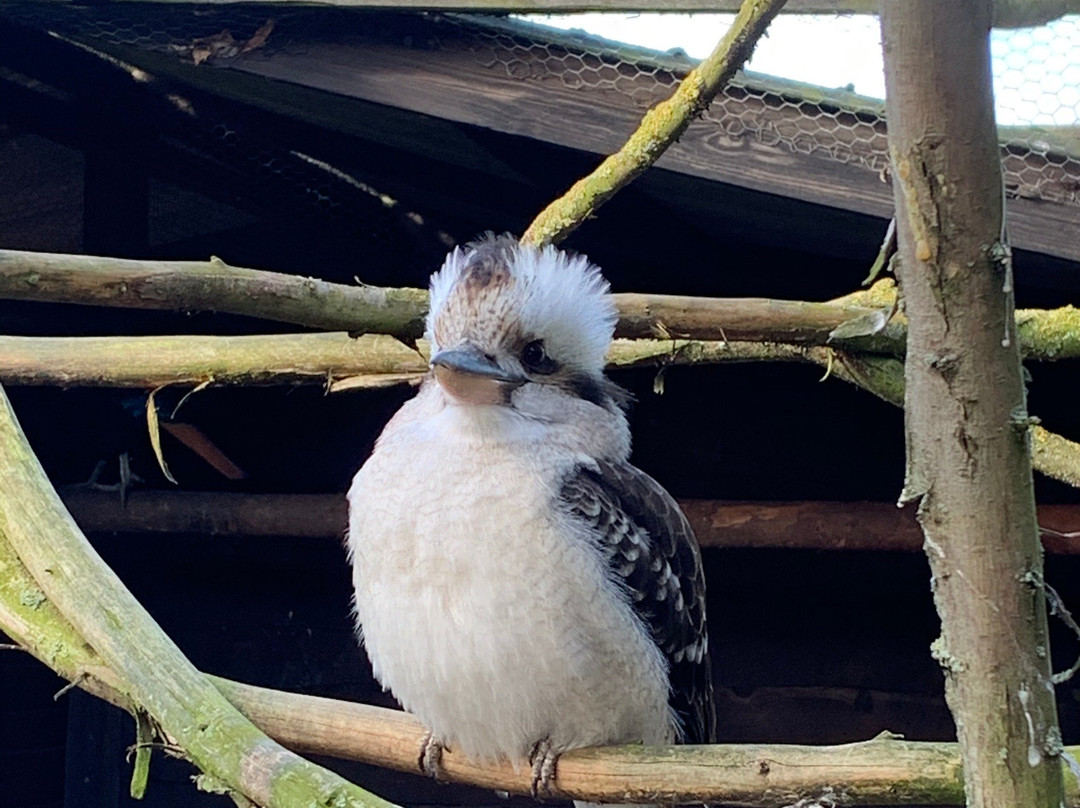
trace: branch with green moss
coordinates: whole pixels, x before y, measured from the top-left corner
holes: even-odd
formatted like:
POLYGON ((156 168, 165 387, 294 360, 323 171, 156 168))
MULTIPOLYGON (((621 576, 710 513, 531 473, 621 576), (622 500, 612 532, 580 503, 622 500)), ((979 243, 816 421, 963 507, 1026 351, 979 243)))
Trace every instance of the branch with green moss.
MULTIPOLYGON (((152 388, 173 384, 322 384, 335 391, 418 381, 427 370, 427 344, 420 340, 415 350, 391 337, 371 335, 355 339, 341 333, 231 337, 177 336, 153 337, 0 337, 0 383, 25 385, 90 386, 152 388)), ((900 407, 903 403, 903 363, 894 357, 846 352, 823 346, 803 346, 769 342, 615 339, 608 354, 608 369, 775 361, 813 364, 900 407)), ((1034 467, 1040 472, 1080 488, 1080 445, 1037 426, 1032 429, 1034 467)))
POLYGON ((336 775, 302 759, 264 735, 223 697, 214 685, 189 662, 94 551, 68 514, 26 441, 5 394, 0 390, 0 592, 0 617, 4 631, 81 684, 92 679, 98 692, 116 703, 148 713, 165 734, 214 782, 265 808, 297 808, 301 806, 336 806, 356 808, 391 808, 388 804, 336 775))
POLYGON ((405 339, 421 337, 428 299, 426 290, 338 284, 299 276, 230 266, 215 257, 206 262, 133 260, 106 257, 0 250, 0 298, 175 311, 212 311, 245 315, 321 329, 393 334, 405 339))
POLYGON ((750 56, 759 38, 784 4, 784 0, 744 0, 734 22, 709 56, 687 74, 672 96, 647 112, 636 130, 618 152, 606 158, 597 169, 574 184, 564 195, 547 206, 534 220, 522 237, 522 242, 533 244, 558 243, 589 217, 605 202, 654 163, 681 135, 692 120, 703 112, 717 93, 750 56))
POLYGON ((344 332, 230 337, 208 336, 66 337, 0 337, 0 383, 31 385, 132 387, 153 388, 170 384, 197 384, 209 381, 218 384, 328 384, 345 377, 357 378, 367 386, 379 386, 415 377, 427 370, 426 358, 391 336, 372 335, 354 339, 344 332))
MULTIPOLYGON (((228 266, 221 262, 162 262, 0 250, 0 298, 179 311, 219 311, 329 330, 391 335, 410 342, 422 334, 428 299, 426 290, 343 285, 285 274, 228 266)), ((830 345, 848 350, 902 356, 907 322, 896 309, 895 283, 887 278, 871 287, 825 303, 757 298, 717 298, 631 293, 613 295, 619 314, 616 333, 621 338, 673 337, 682 339, 776 342, 800 345, 830 345)), ((1080 310, 1068 306, 1054 310, 1019 310, 1016 316, 1024 356, 1034 360, 1080 358, 1080 310)), ((340 342, 333 348, 347 364, 350 354, 340 342)))
MULTIPOLYGON (((229 266, 216 259, 206 262, 141 261, 101 257, 0 250, 0 298, 36 301, 178 311, 219 311, 328 330, 392 335, 408 341, 421 337, 428 304, 427 290, 344 285, 279 273, 229 266)), ((620 315, 616 333, 627 338, 669 336, 699 339, 772 340, 804 344, 826 344, 832 331, 843 323, 873 314, 865 305, 851 302, 821 303, 753 298, 733 299, 627 293, 613 296, 620 315)), ((896 351, 902 346, 902 337, 889 333, 859 343, 866 350, 896 351)))

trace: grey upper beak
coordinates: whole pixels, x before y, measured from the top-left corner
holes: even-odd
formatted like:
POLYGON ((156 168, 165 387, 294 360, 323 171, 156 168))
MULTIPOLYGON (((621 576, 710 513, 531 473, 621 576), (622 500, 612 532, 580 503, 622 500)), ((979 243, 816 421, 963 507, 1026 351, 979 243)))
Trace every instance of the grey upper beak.
POLYGON ((466 343, 456 348, 441 350, 431 358, 430 363, 432 367, 439 366, 457 372, 485 378, 506 384, 516 386, 523 384, 525 379, 520 376, 508 373, 504 370, 492 359, 470 344, 466 343))

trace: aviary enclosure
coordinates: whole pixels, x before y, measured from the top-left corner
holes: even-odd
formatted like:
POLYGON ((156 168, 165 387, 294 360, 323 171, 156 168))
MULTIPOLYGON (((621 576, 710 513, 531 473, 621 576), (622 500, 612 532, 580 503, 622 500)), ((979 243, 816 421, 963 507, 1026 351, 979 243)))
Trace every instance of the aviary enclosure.
POLYGON ((867 11, 862 2, 675 0, 662 9, 739 11, 708 59, 649 51, 500 15, 525 10, 649 10, 650 2, 341 2, 331 4, 0 3, 0 518, 0 747, 5 805, 366 805, 501 804, 494 791, 528 794, 529 771, 446 756, 446 786, 416 776, 423 729, 380 694, 350 631, 342 490, 381 427, 426 369, 423 284, 449 247, 491 229, 586 252, 614 283, 621 315, 609 372, 634 393, 635 461, 677 495, 704 546, 722 742, 715 747, 585 749, 560 759, 555 787, 566 800, 764 805, 1080 806, 1080 706, 1075 681, 1080 455, 1074 362, 1080 351, 1080 317, 1069 304, 1080 290, 1080 19, 1070 2, 883 2, 886 102, 738 70, 777 13, 867 11), (994 126, 988 34, 992 25, 1031 29, 1031 53, 1059 78, 1053 124, 994 126))

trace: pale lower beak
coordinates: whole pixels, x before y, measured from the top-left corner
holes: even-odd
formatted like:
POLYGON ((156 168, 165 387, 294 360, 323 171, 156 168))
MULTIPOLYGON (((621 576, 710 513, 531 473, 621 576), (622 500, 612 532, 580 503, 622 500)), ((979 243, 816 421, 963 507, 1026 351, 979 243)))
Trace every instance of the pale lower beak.
POLYGON ((466 343, 458 348, 443 350, 433 356, 430 363, 438 383, 451 398, 461 403, 474 404, 508 404, 511 392, 526 381, 523 377, 508 373, 493 360, 473 346, 466 343))

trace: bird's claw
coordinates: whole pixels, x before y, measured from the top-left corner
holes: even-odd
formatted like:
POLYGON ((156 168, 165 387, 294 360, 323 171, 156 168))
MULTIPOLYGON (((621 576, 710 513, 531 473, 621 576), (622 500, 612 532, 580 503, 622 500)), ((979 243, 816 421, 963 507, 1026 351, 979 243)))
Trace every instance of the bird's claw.
POLYGON ((544 738, 534 745, 530 754, 530 761, 532 768, 532 775, 530 791, 533 798, 538 800, 552 795, 559 753, 555 751, 549 738, 544 738))
POLYGON ((89 478, 83 483, 78 484, 74 487, 106 492, 119 492, 121 507, 125 507, 128 492, 133 482, 144 483, 144 479, 131 470, 129 456, 126 452, 119 455, 119 481, 110 485, 99 482, 101 476, 107 465, 107 461, 102 460, 97 463, 89 478))
POLYGON ((418 760, 418 766, 421 772, 431 778, 438 781, 442 780, 441 760, 444 749, 443 745, 435 739, 431 732, 426 732, 418 760))

